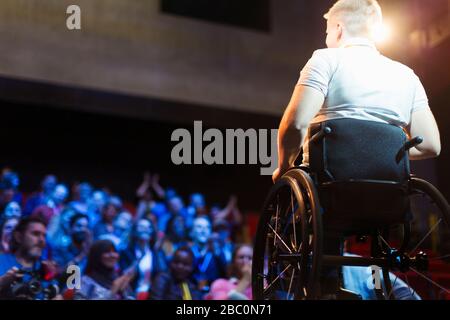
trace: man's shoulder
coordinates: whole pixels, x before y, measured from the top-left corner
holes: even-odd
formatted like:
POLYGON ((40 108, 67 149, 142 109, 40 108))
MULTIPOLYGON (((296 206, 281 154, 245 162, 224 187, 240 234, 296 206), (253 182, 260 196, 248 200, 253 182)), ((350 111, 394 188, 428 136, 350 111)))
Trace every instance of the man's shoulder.
POLYGON ((340 58, 340 52, 339 48, 321 48, 323 49, 318 49, 314 51, 309 61, 309 63, 314 65, 317 66, 333 66, 337 64, 340 58))
POLYGON ((411 75, 415 75, 414 70, 409 67, 406 65, 400 62, 390 58, 383 55, 381 55, 382 59, 392 67, 396 68, 396 69, 405 73, 406 74, 411 75))
POLYGON ((15 256, 11 253, 0 253, 0 262, 7 261, 16 261, 15 256))
POLYGON ((312 57, 331 58, 338 56, 340 51, 339 48, 320 48, 322 49, 317 49, 313 52, 312 57))
POLYGON ((18 266, 18 263, 14 255, 10 253, 1 253, 0 256, 0 276, 4 274, 10 269, 15 266, 18 266))

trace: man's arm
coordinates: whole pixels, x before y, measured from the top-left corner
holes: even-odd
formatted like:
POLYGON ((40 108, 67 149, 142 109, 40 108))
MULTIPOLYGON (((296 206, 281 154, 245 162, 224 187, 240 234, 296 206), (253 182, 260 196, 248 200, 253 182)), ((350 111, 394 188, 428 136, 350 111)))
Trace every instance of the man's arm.
POLYGON ((273 180, 275 181, 290 168, 294 166, 294 162, 298 156, 308 128, 311 121, 321 108, 324 102, 324 96, 322 92, 311 87, 301 85, 297 85, 294 90, 292 97, 285 111, 280 124, 278 134, 278 150, 279 164, 278 168, 273 175, 273 180))
POLYGON ((439 130, 436 121, 431 111, 430 108, 419 110, 412 114, 411 122, 407 129, 409 135, 413 138, 417 136, 422 136, 424 140, 421 144, 411 149, 409 155, 411 160, 422 160, 432 158, 439 156, 441 150, 441 146, 439 130))

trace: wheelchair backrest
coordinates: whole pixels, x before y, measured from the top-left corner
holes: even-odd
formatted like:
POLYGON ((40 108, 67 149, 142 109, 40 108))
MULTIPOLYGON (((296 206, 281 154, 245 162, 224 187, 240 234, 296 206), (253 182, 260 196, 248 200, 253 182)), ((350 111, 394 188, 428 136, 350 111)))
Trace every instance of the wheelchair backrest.
POLYGON ((309 142, 309 158, 311 175, 315 178, 318 187, 321 203, 325 211, 324 224, 341 226, 346 231, 353 231, 403 222, 407 219, 407 214, 409 205, 407 187, 410 175, 409 158, 403 147, 408 138, 402 128, 387 124, 370 121, 347 119, 338 119, 324 122, 310 126, 310 138, 327 126, 332 130, 320 139, 309 142))
POLYGON ((319 183, 334 181, 367 180, 390 181, 400 183, 406 182, 410 176, 409 159, 406 151, 398 156, 408 138, 402 128, 393 125, 369 121, 349 119, 338 119, 315 124, 310 127, 310 137, 325 127, 329 127, 331 132, 315 142, 310 142, 309 149, 310 168, 312 172, 316 173, 319 183))

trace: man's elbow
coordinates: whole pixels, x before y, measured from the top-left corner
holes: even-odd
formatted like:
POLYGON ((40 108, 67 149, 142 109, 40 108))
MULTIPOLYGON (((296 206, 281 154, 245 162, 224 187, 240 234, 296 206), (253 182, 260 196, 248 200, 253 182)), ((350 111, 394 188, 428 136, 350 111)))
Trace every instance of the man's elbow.
POLYGON ((432 151, 433 157, 438 157, 440 155, 441 151, 441 146, 440 144, 436 146, 435 146, 432 151))
POLYGON ((299 119, 295 119, 297 120, 293 123, 292 128, 293 130, 302 131, 306 129, 310 126, 310 120, 299 119))
POLYGON ((428 158, 435 158, 439 156, 441 152, 441 144, 439 143, 435 143, 437 144, 430 145, 425 148, 422 152, 426 154, 428 158))

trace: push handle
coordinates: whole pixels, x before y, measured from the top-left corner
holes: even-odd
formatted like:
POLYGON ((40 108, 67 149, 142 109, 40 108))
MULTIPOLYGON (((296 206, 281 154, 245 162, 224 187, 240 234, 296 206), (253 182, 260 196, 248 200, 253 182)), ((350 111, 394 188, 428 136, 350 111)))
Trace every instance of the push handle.
POLYGON ((396 158, 398 164, 400 162, 408 151, 414 147, 415 147, 422 143, 424 139, 420 136, 417 136, 407 141, 399 151, 396 158))
POLYGON ((327 135, 332 132, 332 129, 330 127, 326 126, 323 128, 318 132, 310 139, 310 143, 314 143, 322 139, 327 135))
POLYGON ((423 142, 423 137, 419 136, 416 137, 412 139, 411 139, 404 144, 404 150, 407 151, 414 147, 415 147, 423 142))

